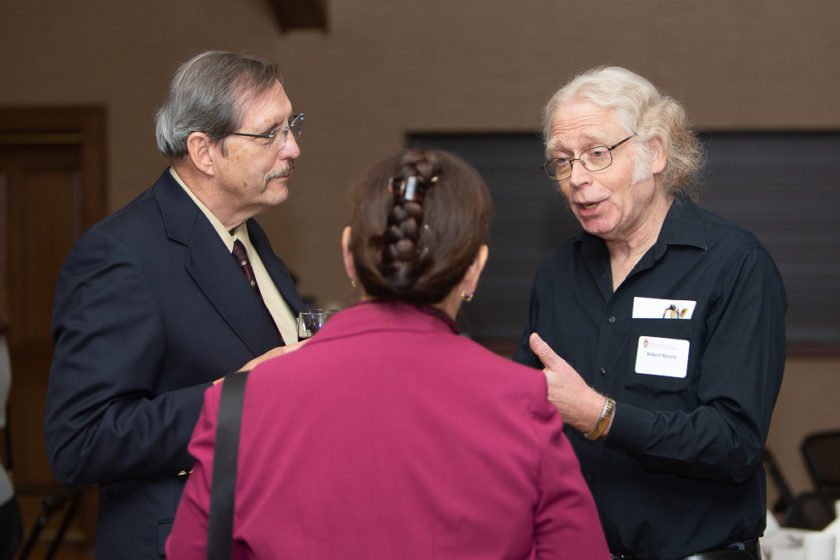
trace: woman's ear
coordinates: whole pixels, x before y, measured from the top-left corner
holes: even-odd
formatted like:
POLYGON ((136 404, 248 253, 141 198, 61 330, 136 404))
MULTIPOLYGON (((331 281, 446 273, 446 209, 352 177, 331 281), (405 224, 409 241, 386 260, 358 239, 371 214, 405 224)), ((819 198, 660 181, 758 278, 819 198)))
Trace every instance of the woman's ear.
POLYGON ((467 294, 474 294, 476 290, 479 279, 482 273, 489 255, 489 250, 487 245, 481 245, 473 262, 467 270, 460 284, 460 290, 467 294))
POLYGON ((192 132, 187 139, 187 154, 194 167, 206 175, 212 176, 215 174, 214 163, 211 151, 211 142, 208 136, 202 132, 192 132))
POLYGON ((350 249, 351 230, 350 226, 346 226, 343 230, 341 239, 342 255, 345 271, 348 277, 352 282, 356 282, 358 279, 355 267, 352 253, 350 249))

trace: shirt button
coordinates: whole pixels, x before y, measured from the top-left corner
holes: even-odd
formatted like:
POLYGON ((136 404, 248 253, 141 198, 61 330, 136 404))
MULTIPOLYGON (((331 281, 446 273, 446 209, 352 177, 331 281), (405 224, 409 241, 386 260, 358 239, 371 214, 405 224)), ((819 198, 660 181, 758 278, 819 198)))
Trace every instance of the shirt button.
POLYGON ((615 316, 610 316, 608 320, 609 323, 611 324, 615 323, 616 319, 615 316))
POLYGON ((601 375, 606 375, 607 371, 606 368, 602 367, 600 370, 601 375))
POLYGON ((592 475, 587 473, 585 477, 587 481, 591 481, 592 479, 592 475))

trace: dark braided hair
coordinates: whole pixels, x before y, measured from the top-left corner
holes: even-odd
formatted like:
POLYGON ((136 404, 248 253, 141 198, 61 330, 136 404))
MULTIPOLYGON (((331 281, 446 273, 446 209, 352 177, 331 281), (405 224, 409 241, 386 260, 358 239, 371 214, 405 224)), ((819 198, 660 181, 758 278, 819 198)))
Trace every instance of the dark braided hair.
POLYGON ((389 158, 373 166, 354 186, 350 247, 359 279, 368 294, 381 301, 400 301, 417 304, 433 304, 442 301, 461 280, 482 246, 487 240, 492 209, 489 193, 478 172, 452 153, 428 150, 412 150, 389 158))

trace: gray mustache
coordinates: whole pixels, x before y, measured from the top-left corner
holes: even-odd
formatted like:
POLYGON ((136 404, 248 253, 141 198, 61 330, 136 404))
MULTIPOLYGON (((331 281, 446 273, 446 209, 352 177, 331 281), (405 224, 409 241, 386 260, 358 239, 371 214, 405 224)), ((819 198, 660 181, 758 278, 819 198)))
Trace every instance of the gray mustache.
POLYGON ((294 170, 294 161, 290 161, 287 165, 276 171, 271 173, 267 178, 267 182, 275 178, 280 178, 287 177, 291 176, 294 170))

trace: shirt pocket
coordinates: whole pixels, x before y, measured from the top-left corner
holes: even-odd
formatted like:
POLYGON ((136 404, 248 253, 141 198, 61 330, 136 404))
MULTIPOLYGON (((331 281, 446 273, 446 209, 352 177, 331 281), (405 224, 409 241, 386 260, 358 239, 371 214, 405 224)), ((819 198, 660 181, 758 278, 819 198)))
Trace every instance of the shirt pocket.
MULTIPOLYGON (((696 377, 693 373, 697 350, 693 342, 695 327, 695 320, 675 319, 633 319, 627 349, 628 370, 625 387, 630 391, 644 395, 659 396, 666 394, 679 395, 678 402, 682 402, 684 398, 694 394, 696 383, 696 377), (674 377, 665 375, 641 374, 636 372, 637 355, 639 347, 639 341, 641 337, 659 338, 689 341, 686 375, 682 377, 674 377)), ((657 401, 658 405, 664 403, 657 401)))

